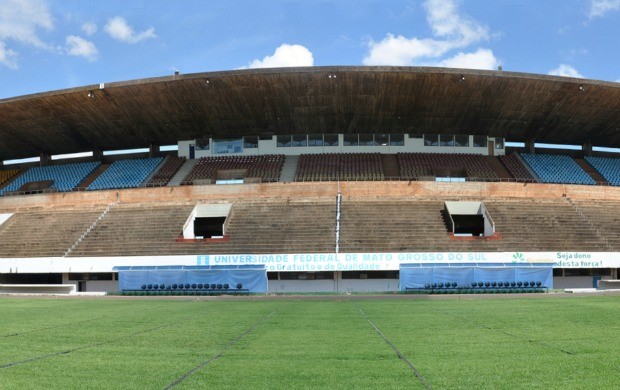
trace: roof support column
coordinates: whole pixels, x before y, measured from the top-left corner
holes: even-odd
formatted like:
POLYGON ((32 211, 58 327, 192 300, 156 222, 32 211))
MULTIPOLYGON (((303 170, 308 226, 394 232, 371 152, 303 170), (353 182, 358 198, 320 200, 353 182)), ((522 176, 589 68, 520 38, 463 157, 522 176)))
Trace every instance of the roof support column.
POLYGON ((104 157, 103 152, 102 150, 98 150, 98 149, 92 151, 93 155, 93 159, 94 161, 98 161, 102 162, 104 157))
POLYGON ((535 154, 535 140, 531 139, 529 139, 525 141, 525 150, 526 152, 531 154, 535 154))
POLYGON ((50 164, 51 158, 51 156, 52 155, 41 152, 39 155, 40 159, 40 166, 46 166, 50 164))
POLYGON ((592 142, 589 140, 588 140, 584 142, 582 146, 583 155, 584 157, 588 157, 592 155, 592 142))
POLYGON ((160 151, 159 149, 159 145, 151 144, 149 146, 149 157, 154 157, 158 156, 160 151))

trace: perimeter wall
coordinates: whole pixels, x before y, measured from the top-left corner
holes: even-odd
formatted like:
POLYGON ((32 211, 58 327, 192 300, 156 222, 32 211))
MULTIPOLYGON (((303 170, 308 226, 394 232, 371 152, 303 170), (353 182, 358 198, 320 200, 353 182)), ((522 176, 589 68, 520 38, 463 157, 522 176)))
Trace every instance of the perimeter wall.
POLYGON ((42 194, 19 196, 6 196, 0 198, 0 210, 8 211, 34 207, 67 207, 81 205, 120 203, 151 203, 192 204, 211 201, 238 199, 245 200, 300 198, 335 198, 339 190, 344 197, 373 198, 406 197, 461 198, 474 198, 482 200, 486 198, 503 198, 552 199, 563 198, 620 201, 620 188, 609 186, 588 186, 553 184, 498 182, 461 182, 457 183, 412 181, 378 181, 374 182, 304 182, 190 186, 146 188, 100 191, 80 191, 65 193, 42 194))

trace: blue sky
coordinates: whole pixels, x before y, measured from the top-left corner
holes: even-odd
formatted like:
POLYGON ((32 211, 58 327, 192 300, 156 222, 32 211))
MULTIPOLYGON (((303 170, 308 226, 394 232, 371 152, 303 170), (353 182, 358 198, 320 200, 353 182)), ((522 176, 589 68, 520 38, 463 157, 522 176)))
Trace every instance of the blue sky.
POLYGON ((416 65, 492 69, 502 66, 503 70, 615 81, 620 81, 620 0, 451 0, 395 1, 351 0, 344 1, 194 0, 0 0, 0 98, 106 82, 170 75, 176 71, 190 73, 253 67, 355 65, 416 65))

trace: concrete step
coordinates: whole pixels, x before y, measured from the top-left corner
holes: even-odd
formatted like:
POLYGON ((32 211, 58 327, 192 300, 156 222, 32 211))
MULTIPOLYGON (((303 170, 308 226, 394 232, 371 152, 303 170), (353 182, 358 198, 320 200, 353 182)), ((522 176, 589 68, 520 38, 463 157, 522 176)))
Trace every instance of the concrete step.
POLYGON ((298 162, 299 160, 299 156, 290 155, 285 157, 280 177, 280 182, 293 182, 294 180, 298 162))
POLYGON ((594 179, 597 184, 606 184, 607 182, 588 162, 583 159, 574 159, 577 163, 588 175, 592 177, 593 181, 594 179))
POLYGON ((167 186, 180 186, 183 181, 192 169, 199 160, 197 159, 188 159, 179 170, 171 179, 167 186))

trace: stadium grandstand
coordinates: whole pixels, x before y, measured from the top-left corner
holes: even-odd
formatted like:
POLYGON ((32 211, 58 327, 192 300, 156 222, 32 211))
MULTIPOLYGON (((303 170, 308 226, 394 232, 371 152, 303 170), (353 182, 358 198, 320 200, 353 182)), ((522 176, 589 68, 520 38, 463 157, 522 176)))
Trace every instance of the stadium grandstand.
POLYGON ((620 260, 620 155, 609 150, 620 147, 620 83, 508 72, 412 67, 314 67, 214 72, 101 84, 0 100, 0 292, 109 292, 128 291, 229 293, 422 291, 489 287, 491 292, 618 287, 620 260), (569 149, 544 145, 573 145, 569 149))

